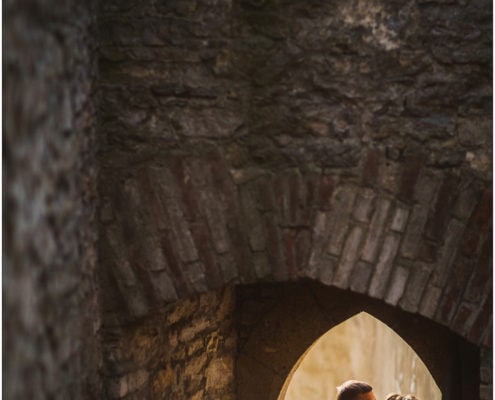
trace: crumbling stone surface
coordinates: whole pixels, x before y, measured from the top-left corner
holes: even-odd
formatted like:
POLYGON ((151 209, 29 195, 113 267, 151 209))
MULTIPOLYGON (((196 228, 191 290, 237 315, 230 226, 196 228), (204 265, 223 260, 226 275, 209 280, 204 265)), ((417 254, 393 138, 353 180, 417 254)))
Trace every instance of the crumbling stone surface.
POLYGON ((308 277, 330 285, 355 290, 397 305, 404 310, 425 315, 481 345, 487 336, 489 322, 482 310, 491 287, 490 270, 482 249, 491 228, 491 210, 487 202, 491 195, 491 6, 487 1, 451 2, 429 1, 247 1, 190 1, 178 2, 109 1, 99 7, 99 65, 102 96, 99 131, 102 164, 101 255, 104 287, 125 305, 111 308, 125 321, 141 317, 171 301, 227 284, 293 280, 308 277))
POLYGON ((99 375, 101 356, 98 333, 100 323, 96 282, 96 169, 95 110, 92 97, 96 66, 94 52, 95 9, 91 2, 60 1, 38 1, 22 2, 8 1, 3 3, 3 44, 4 48, 3 69, 3 276, 3 397, 10 399, 99 399, 101 386, 99 375))
POLYGON ((235 399, 234 390, 234 364, 236 345, 233 315, 235 300, 233 287, 216 291, 212 291, 175 302, 136 323, 125 325, 106 326, 103 335, 106 399, 235 399))

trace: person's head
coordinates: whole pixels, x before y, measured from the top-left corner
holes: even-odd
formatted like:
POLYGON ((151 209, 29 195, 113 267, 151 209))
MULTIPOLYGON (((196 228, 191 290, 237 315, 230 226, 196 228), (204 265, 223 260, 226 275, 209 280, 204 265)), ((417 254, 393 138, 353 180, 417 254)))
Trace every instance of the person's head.
POLYGON ((376 400, 376 399, 372 391, 372 387, 368 384, 364 382, 354 380, 350 380, 345 382, 337 388, 337 400, 376 400))
POLYGON ((396 393, 392 393, 388 395, 387 396, 385 400, 419 400, 416 396, 412 395, 413 394, 401 395, 396 393))

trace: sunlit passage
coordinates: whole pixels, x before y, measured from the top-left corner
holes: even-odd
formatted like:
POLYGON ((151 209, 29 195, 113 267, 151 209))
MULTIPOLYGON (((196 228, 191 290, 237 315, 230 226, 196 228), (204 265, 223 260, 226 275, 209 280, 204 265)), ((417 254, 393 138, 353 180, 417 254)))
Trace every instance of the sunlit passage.
POLYGON ((415 394, 419 400, 442 400, 441 392, 424 363, 415 352, 404 340, 385 324, 365 312, 361 312, 330 330, 316 341, 299 360, 290 373, 279 396, 279 400, 334 400, 336 396, 336 386, 349 379, 356 379, 370 383, 377 399, 384 399, 386 395, 392 392, 415 394))

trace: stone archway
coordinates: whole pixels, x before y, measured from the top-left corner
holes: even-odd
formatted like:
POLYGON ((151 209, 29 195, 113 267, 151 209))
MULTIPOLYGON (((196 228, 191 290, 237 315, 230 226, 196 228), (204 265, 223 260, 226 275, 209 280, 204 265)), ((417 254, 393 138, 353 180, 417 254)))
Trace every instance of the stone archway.
POLYGON ((307 281, 296 284, 254 285, 238 288, 238 319, 239 339, 237 365, 237 398, 241 400, 258 399, 277 399, 288 376, 294 365, 311 344, 324 333, 356 313, 364 310, 378 317, 408 342, 423 360, 440 388, 444 400, 466 400, 478 397, 479 387, 479 349, 445 328, 422 317, 415 316, 379 301, 349 292, 327 287, 311 281, 307 281))

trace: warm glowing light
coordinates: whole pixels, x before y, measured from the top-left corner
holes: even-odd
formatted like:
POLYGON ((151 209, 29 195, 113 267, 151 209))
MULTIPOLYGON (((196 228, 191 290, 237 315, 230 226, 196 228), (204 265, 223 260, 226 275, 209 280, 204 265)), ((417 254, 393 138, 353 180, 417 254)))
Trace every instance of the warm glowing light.
POLYGON ((349 379, 364 380, 372 385, 377 399, 384 399, 389 392, 413 393, 421 400, 441 400, 441 393, 432 376, 420 358, 404 340, 385 324, 365 312, 362 312, 338 325, 319 338, 298 361, 288 378, 278 400, 332 400, 336 398, 336 386, 349 379))

